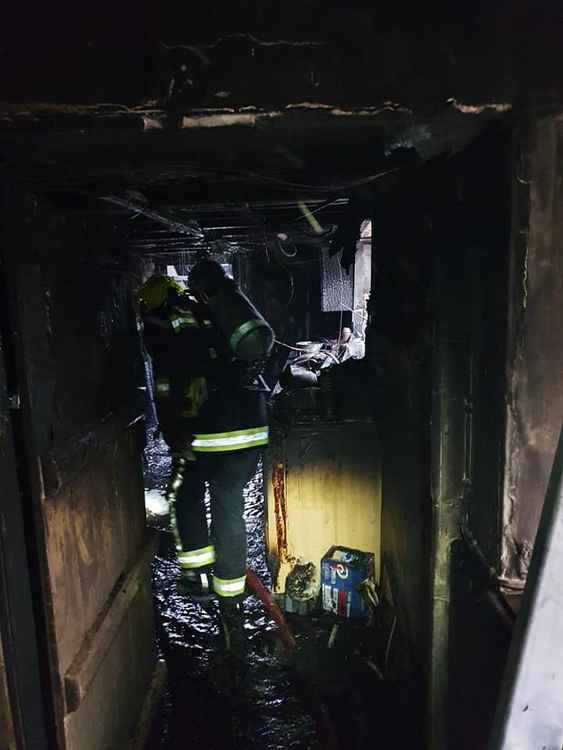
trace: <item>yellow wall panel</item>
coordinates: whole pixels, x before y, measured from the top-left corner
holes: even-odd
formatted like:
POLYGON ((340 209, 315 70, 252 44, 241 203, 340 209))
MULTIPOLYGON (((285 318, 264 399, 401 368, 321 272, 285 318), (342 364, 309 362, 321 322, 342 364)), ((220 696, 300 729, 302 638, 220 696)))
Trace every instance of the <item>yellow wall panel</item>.
POLYGON ((285 578, 296 562, 312 562, 319 567, 322 556, 334 545, 347 546, 374 553, 376 581, 379 577, 380 555, 381 484, 380 450, 376 426, 372 423, 355 421, 303 424, 293 427, 287 435, 274 435, 266 471, 268 514, 267 542, 269 558, 275 571, 274 590, 279 593, 285 591, 285 578))

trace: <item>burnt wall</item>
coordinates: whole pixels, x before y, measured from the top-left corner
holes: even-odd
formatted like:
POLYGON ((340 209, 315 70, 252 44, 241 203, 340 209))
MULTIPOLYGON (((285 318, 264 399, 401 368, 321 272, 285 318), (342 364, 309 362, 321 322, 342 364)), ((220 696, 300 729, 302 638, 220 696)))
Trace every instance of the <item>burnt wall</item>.
POLYGON ((9 329, 13 338, 21 405, 17 418, 16 460, 26 467, 28 500, 32 513, 29 541, 39 564, 39 578, 32 583, 44 617, 43 648, 48 656, 58 747, 94 750, 122 745, 130 738, 155 666, 149 562, 151 547, 145 524, 141 452, 144 444, 143 401, 139 399, 142 365, 131 295, 131 265, 120 245, 120 237, 111 215, 67 215, 53 211, 47 203, 9 184, 3 194, 6 223, 4 260, 10 283, 9 329))
POLYGON ((508 133, 491 133, 457 158, 422 169, 409 189, 378 205, 375 220, 376 284, 369 349, 379 348, 385 363, 387 385, 382 430, 383 458, 383 497, 382 538, 383 560, 400 614, 401 659, 395 662, 397 681, 409 687, 419 704, 427 698, 431 720, 431 747, 485 747, 507 641, 505 629, 486 601, 489 580, 463 538, 462 528, 467 526, 494 567, 498 562, 500 497, 504 419, 503 409, 510 201, 508 133), (476 664, 487 672, 486 690, 482 686, 476 664))
POLYGON ((507 399, 506 472, 503 495, 502 573, 508 585, 521 585, 525 581, 563 417, 563 351, 561 345, 563 330, 563 188, 560 166, 563 152, 563 121, 561 117, 549 116, 521 126, 516 136, 513 182, 514 213, 512 239, 509 336, 507 358, 507 399))

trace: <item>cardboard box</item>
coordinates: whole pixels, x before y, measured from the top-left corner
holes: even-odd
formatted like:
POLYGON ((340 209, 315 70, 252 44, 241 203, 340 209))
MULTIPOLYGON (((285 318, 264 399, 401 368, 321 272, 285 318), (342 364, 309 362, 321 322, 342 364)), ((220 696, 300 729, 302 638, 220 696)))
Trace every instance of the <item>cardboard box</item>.
POLYGON ((373 577, 374 555, 355 549, 339 546, 333 546, 323 557, 321 561, 321 591, 322 609, 326 612, 347 619, 365 618, 369 613, 369 608, 361 595, 357 590, 357 586, 367 578, 373 577))

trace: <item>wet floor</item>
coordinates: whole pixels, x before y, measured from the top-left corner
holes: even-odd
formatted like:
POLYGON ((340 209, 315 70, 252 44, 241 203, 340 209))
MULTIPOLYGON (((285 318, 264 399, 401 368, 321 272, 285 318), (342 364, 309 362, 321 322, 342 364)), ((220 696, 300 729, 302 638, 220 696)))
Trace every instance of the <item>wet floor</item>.
MULTIPOLYGON (((238 748, 242 750, 339 750, 361 750, 373 747, 375 738, 386 743, 380 747, 399 747, 389 720, 392 707, 370 653, 372 634, 365 625, 344 625, 333 631, 333 624, 320 618, 293 618, 290 623, 297 641, 297 649, 293 655, 285 654, 276 635, 276 626, 268 619, 260 602, 254 596, 245 600, 246 626, 250 647, 246 673, 235 680, 223 658, 216 604, 212 603, 205 608, 177 592, 175 586, 178 571, 171 536, 163 530, 160 548, 153 565, 153 580, 159 649, 168 666, 168 687, 149 742, 150 750, 218 750, 238 748), (374 723, 373 710, 378 705, 382 716, 374 723)), ((264 541, 264 502, 262 480, 260 471, 246 489, 246 520, 248 532, 249 564, 268 587, 271 582, 266 563, 264 541)), ((170 464, 164 443, 157 441, 148 445, 145 484, 154 499, 165 486, 170 464)), ((159 529, 167 528, 164 517, 151 516, 151 522, 159 529)))

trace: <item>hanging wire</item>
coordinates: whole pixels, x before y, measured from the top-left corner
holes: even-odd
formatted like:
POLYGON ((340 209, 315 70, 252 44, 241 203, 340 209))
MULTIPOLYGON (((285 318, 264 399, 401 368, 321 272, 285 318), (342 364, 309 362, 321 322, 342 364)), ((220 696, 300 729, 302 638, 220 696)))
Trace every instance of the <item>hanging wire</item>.
POLYGON ((293 301, 295 294, 295 282, 293 274, 288 270, 290 269, 286 269, 288 273, 290 282, 290 295, 288 300, 286 303, 286 307, 288 307, 293 301))
POLYGON ((294 251, 293 253, 289 253, 285 251, 281 243, 278 238, 278 248, 280 251, 285 257, 290 259, 296 257, 298 252, 297 248, 294 244, 294 251))
POLYGON ((369 184, 384 176, 397 172, 399 168, 395 168, 371 175, 351 182, 334 185, 314 185, 303 183, 296 183, 278 178, 249 171, 227 170, 214 169, 209 172, 216 173, 230 174, 236 176, 244 176, 255 179, 293 189, 327 192, 337 192, 349 190, 369 184))
POLYGON ((245 170, 234 170, 222 169, 215 167, 207 169, 203 169, 196 164, 187 164, 186 167, 188 167, 202 176, 219 174, 224 176, 241 177, 273 184, 292 190, 302 190, 324 192, 342 192, 346 191, 369 184, 389 174, 397 172, 399 168, 390 169, 355 180, 345 183, 329 185, 317 185, 293 182, 284 179, 245 170))
MULTIPOLYGON (((336 198, 331 200, 324 203, 320 206, 315 209, 309 209, 309 214, 314 215, 336 203, 342 200, 342 198, 336 198)), ((303 214, 297 218, 286 223, 289 225, 294 224, 307 219, 303 214)))
POLYGON ((291 350, 296 351, 303 353, 308 353, 307 349, 300 348, 289 345, 277 339, 275 339, 275 343, 281 346, 291 350))

